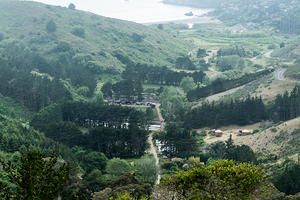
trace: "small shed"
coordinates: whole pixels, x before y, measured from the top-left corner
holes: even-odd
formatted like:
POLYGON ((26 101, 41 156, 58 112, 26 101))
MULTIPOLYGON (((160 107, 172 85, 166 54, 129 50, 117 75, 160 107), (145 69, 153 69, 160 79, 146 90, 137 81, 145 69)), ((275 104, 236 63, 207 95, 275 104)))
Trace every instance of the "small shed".
POLYGON ((239 133, 240 136, 245 136, 250 134, 252 132, 249 130, 244 129, 246 130, 240 130, 239 133))
POLYGON ((218 136, 222 136, 223 135, 223 131, 219 130, 216 130, 212 133, 214 133, 214 135, 218 136))

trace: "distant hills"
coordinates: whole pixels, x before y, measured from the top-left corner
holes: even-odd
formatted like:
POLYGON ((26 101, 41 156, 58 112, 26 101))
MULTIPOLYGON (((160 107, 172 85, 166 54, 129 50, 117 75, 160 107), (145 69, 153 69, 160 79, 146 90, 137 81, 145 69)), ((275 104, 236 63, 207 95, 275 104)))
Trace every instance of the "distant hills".
POLYGON ((300 33, 300 0, 270 0, 266 1, 254 0, 191 0, 164 0, 165 3, 205 8, 214 8, 214 12, 209 13, 222 21, 231 24, 243 24, 248 26, 252 26, 259 25, 264 27, 267 25, 273 27, 280 32, 298 34, 300 33))
POLYGON ((51 61, 61 61, 65 59, 77 60, 83 67, 92 68, 100 72, 117 74, 124 69, 124 60, 144 63, 170 66, 176 59, 179 55, 186 54, 186 44, 169 35, 163 31, 156 28, 147 27, 136 23, 108 18, 100 16, 87 12, 55 6, 51 6, 34 2, 0 0, 0 51, 4 52, 7 46, 19 46, 19 50, 25 50, 42 56, 51 61))

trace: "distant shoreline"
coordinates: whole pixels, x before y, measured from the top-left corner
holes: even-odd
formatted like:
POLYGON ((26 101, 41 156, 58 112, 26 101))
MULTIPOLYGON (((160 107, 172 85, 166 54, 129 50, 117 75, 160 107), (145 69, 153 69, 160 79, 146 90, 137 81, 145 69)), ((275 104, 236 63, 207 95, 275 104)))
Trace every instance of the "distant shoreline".
POLYGON ((163 21, 153 22, 141 23, 145 25, 162 24, 168 24, 172 23, 177 24, 209 24, 213 23, 218 24, 222 22, 220 20, 211 17, 205 16, 198 16, 200 17, 195 17, 188 19, 173 20, 163 21))

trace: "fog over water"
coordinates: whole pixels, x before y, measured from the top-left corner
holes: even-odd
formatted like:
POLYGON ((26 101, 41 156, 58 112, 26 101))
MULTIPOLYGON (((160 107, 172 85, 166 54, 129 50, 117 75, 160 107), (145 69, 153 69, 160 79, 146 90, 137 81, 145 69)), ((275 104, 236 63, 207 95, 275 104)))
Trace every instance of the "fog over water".
POLYGON ((194 17, 183 15, 186 13, 191 12, 195 15, 199 16, 208 12, 209 10, 186 7, 169 5, 163 4, 161 0, 70 0, 37 0, 35 1, 53 5, 67 6, 71 3, 75 3, 77 9, 82 10, 89 11, 103 16, 120 19, 137 22, 138 23, 143 23, 158 22, 178 20, 189 19, 194 17))

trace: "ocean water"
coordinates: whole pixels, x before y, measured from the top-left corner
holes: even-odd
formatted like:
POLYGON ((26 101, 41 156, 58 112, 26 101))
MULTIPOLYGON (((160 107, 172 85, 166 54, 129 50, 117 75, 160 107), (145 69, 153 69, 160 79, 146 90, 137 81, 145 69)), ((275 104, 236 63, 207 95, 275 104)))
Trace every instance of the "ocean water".
POLYGON ((205 9, 200 9, 188 7, 168 5, 161 2, 161 0, 70 0, 35 0, 35 1, 52 5, 57 5, 66 7, 71 3, 75 4, 76 9, 88 11, 97 14, 108 17, 132 21, 139 23, 146 23, 159 22, 181 20, 190 19, 196 16, 201 16, 209 11, 205 9), (185 13, 190 13, 188 12, 193 12, 194 16, 186 16, 185 13))

